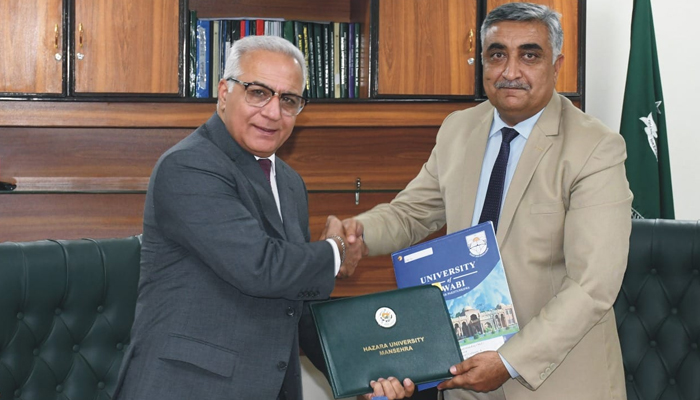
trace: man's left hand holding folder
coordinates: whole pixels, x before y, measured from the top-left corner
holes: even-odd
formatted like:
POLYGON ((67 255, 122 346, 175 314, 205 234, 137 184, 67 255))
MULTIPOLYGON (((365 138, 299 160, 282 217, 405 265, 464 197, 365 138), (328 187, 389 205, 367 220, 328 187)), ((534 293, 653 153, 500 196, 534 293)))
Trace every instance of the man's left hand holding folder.
POLYGON ((358 400, 385 400, 402 399, 411 397, 415 390, 415 384, 408 378, 404 379, 403 383, 393 376, 388 378, 380 378, 376 381, 371 381, 370 385, 374 391, 372 393, 357 397, 358 400))

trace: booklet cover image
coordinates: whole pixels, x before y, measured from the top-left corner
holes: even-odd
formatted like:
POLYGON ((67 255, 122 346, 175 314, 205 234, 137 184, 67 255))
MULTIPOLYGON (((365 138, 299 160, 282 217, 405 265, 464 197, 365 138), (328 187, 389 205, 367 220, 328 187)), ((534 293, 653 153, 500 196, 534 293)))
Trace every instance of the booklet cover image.
POLYGON ((519 330, 518 324, 504 269, 491 222, 486 222, 467 229, 463 230, 410 247, 392 254, 398 288, 420 285, 432 284, 441 288, 452 322, 452 326, 459 341, 464 359, 481 352, 489 350, 496 350, 519 330))

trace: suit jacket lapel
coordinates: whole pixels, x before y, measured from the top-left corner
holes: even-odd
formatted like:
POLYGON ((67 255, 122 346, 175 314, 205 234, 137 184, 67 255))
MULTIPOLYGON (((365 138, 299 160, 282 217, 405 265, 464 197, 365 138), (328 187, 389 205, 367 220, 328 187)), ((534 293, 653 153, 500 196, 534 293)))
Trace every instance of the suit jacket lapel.
POLYGON ((273 232, 268 231, 268 234, 276 233, 278 237, 286 239, 284 228, 276 205, 270 184, 268 183, 264 173, 253 155, 243 149, 231 136, 219 116, 215 113, 205 124, 209 139, 230 158, 241 172, 249 181, 250 187, 257 197, 262 212, 262 216, 267 222, 266 226, 270 227, 273 232))
POLYGON ((291 184, 292 180, 290 176, 289 167, 278 159, 277 167, 277 186, 280 199, 280 206, 284 219, 283 224, 287 239, 292 241, 305 242, 305 237, 299 237, 299 228, 298 230, 299 218, 295 200, 295 189, 291 184))
POLYGON ((499 219, 499 228, 497 234, 497 240, 500 246, 504 245, 515 213, 536 170, 538 165, 552 144, 551 139, 547 136, 555 136, 559 134, 559 127, 561 112, 561 100, 555 91, 552 98, 534 127, 528 139, 507 192, 505 201, 499 219))
MULTIPOLYGON (((244 156, 237 164, 241 170, 249 180, 253 189, 257 196, 260 202, 262 210, 262 216, 274 230, 280 238, 286 239, 283 225, 272 191, 270 184, 265 176, 256 159, 251 154, 250 158, 244 156)), ((280 186, 278 182, 278 191, 280 190, 280 186)))

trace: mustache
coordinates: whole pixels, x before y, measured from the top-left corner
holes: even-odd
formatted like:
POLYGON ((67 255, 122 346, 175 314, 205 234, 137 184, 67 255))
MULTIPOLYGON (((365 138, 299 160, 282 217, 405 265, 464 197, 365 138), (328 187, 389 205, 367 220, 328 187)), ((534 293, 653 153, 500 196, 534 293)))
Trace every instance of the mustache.
POLYGON ((511 81, 506 80, 503 80, 499 81, 494 84, 495 88, 499 89, 503 88, 514 89, 520 89, 529 90, 532 88, 528 84, 517 80, 511 81))

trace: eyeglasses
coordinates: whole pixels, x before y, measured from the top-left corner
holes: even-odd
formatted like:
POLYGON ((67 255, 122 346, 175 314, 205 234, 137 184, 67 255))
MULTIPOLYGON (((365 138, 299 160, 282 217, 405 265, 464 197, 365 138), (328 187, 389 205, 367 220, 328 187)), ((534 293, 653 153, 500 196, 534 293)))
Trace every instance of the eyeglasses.
POLYGON ((281 110, 282 113, 288 116, 297 116, 302 110, 307 102, 307 98, 291 93, 279 93, 268 87, 262 84, 253 82, 246 82, 238 80, 234 78, 227 78, 228 81, 232 81, 241 85, 245 88, 245 102, 252 106, 261 108, 269 103, 273 96, 278 96, 281 110))

